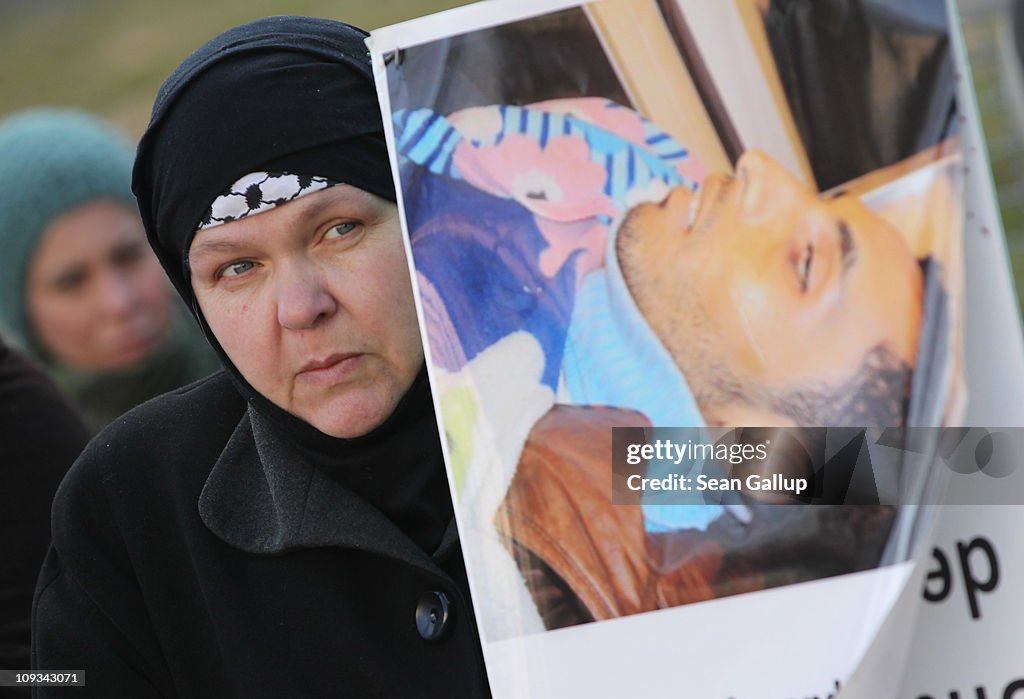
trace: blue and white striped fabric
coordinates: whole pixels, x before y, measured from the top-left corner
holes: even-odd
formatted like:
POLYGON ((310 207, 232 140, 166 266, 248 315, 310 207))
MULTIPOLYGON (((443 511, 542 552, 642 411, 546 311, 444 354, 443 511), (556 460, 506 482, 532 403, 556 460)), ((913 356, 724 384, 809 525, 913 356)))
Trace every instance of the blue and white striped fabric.
MULTIPOLYGON (((684 186, 696 191, 698 183, 680 174, 679 167, 691 161, 691 154, 672 137, 631 110, 609 100, 602 100, 602 107, 607 110, 618 110, 636 119, 642 126, 644 134, 642 145, 587 120, 576 114, 548 110, 543 105, 522 107, 507 105, 493 107, 500 119, 500 127, 484 137, 466 137, 451 120, 428 109, 402 110, 395 113, 396 145, 401 156, 435 174, 459 180, 464 179, 454 162, 455 149, 464 142, 478 149, 496 146, 512 135, 529 136, 544 150, 555 136, 577 136, 588 145, 590 160, 605 169, 604 193, 611 199, 619 213, 623 214, 635 203, 630 200, 630 191, 647 188, 655 179, 669 187, 684 186)), ((611 223, 611 217, 603 214, 603 223, 611 223)))
POLYGON ((452 164, 452 156, 454 148, 462 139, 461 134, 443 117, 426 108, 416 110, 401 110, 395 113, 393 117, 396 130, 396 144, 399 154, 436 175, 443 175, 456 179, 462 179, 452 164))

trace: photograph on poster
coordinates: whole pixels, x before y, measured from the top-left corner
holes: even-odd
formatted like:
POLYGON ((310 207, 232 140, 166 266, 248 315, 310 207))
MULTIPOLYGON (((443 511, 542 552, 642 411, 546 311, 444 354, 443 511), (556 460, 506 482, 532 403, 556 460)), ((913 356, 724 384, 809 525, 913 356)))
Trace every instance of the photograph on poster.
POLYGON ((530 15, 496 2, 488 25, 403 45, 384 55, 400 186, 432 378, 483 635, 491 641, 854 572, 909 558, 905 504, 931 486, 921 474, 897 473, 899 498, 877 504, 778 505, 754 492, 696 505, 664 504, 642 492, 632 504, 612 504, 611 484, 612 427, 890 427, 946 424, 956 416, 964 397, 960 367, 961 230, 963 221, 960 148, 945 17, 879 17, 869 3, 693 2, 686 0, 607 0, 530 15))

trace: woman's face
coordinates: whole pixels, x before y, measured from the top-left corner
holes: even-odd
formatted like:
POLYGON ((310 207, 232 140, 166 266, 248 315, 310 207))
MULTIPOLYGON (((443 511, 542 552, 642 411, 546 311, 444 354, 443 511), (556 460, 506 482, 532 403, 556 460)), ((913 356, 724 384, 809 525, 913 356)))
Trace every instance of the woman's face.
POLYGON ((397 209, 392 203, 357 188, 340 184, 262 213, 198 232, 189 251, 192 285, 202 313, 225 352, 251 386, 280 407, 301 418, 328 435, 344 438, 361 436, 384 422, 410 387, 422 365, 423 353, 397 209))
POLYGON ((80 371, 105 372, 128 369, 145 358, 163 341, 169 331, 172 317, 171 289, 159 264, 148 245, 140 219, 134 210, 118 201, 98 200, 78 207, 54 220, 44 232, 27 271, 26 310, 36 340, 53 359, 80 371))

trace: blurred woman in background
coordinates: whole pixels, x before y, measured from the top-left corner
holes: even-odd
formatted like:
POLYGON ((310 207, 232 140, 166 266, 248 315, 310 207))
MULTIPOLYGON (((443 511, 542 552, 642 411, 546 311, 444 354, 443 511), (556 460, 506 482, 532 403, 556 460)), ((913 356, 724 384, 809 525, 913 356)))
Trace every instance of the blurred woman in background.
POLYGON ((82 112, 34 109, 0 121, 0 250, 0 333, 42 362, 80 410, 93 433, 136 404, 204 376, 217 368, 217 362, 193 324, 182 322, 184 314, 148 245, 130 188, 133 153, 128 143, 108 126, 82 112))

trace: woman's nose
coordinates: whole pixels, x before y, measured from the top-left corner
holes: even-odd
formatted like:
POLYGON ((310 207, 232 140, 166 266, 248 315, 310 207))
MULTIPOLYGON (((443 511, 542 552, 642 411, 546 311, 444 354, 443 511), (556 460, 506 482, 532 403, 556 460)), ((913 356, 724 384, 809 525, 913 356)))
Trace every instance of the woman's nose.
POLYGON ((130 313, 135 306, 138 298, 138 293, 130 278, 122 272, 109 270, 101 274, 100 287, 100 303, 109 316, 122 316, 130 313))
POLYGON ((278 281, 277 306, 278 321, 282 327, 293 330, 311 329, 336 312, 338 306, 337 302, 327 286, 324 278, 314 270, 304 267, 285 272, 278 281))

